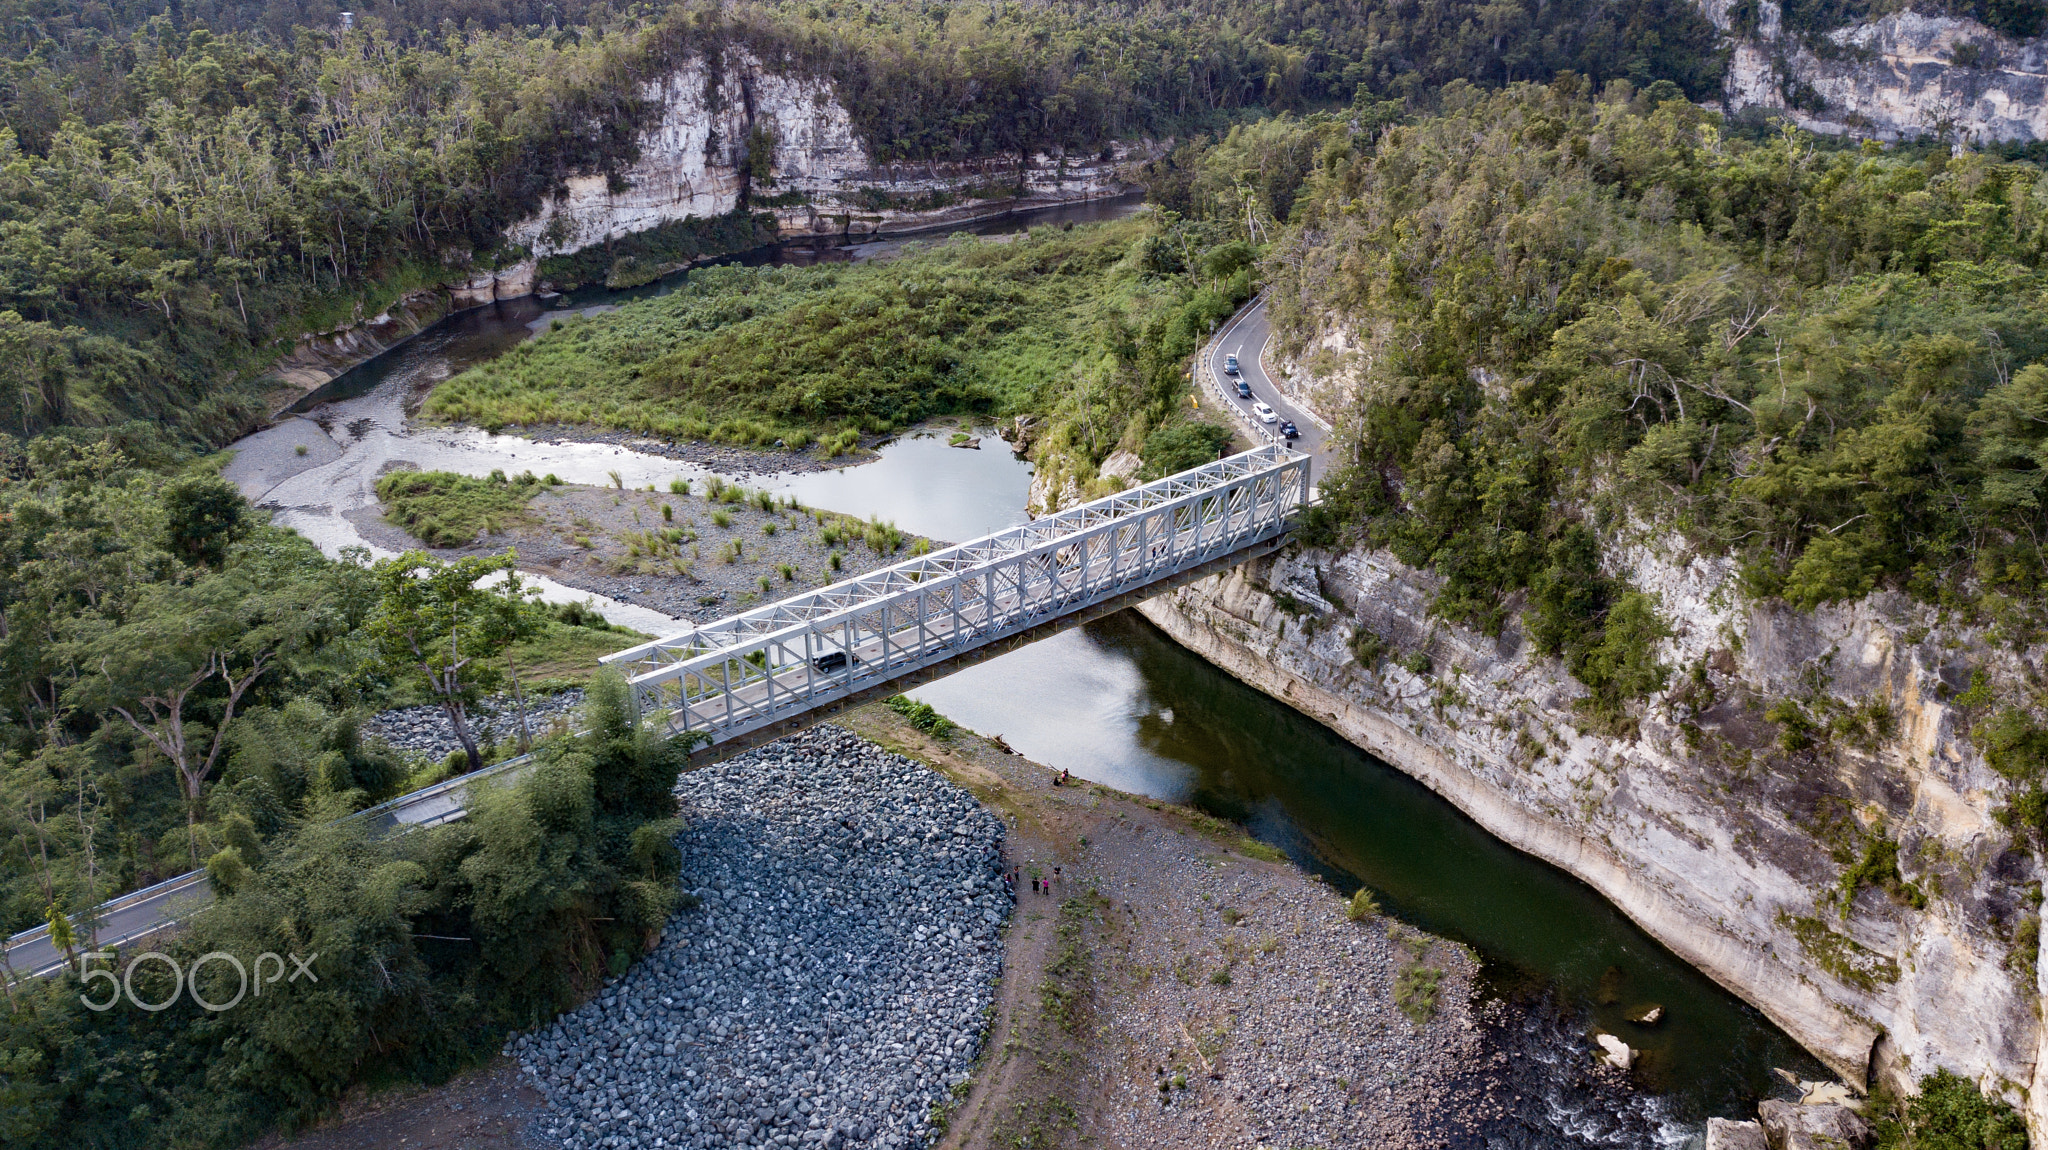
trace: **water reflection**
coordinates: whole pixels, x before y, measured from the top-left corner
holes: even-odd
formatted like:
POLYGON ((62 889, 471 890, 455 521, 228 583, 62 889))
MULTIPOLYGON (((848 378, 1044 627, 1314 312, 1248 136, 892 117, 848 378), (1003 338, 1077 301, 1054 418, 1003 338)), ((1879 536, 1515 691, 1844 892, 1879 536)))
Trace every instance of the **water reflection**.
POLYGON ((1242 684, 1175 643, 1130 611, 967 669, 914 691, 915 696, 977 732, 1001 735, 1027 757, 1121 789, 1188 803, 1238 821, 1341 889, 1370 886, 1390 912, 1430 931, 1472 944, 1487 960, 1496 992, 1528 998, 1551 988, 1584 1008, 1592 1026, 1618 1034, 1644 1052, 1639 1082, 1673 1095, 1676 1108, 1689 1118, 1735 1114, 1772 1087, 1770 1067, 1780 1064, 1819 1078, 1822 1069, 1763 1018, 1657 944, 1590 888, 1497 840, 1439 796, 1300 713, 1242 684), (1652 1004, 1666 1008, 1662 1023, 1644 1027, 1627 1019, 1652 1004))
POLYGON ((950 432, 919 432, 884 446, 877 461, 830 471, 777 477, 765 485, 798 498, 802 503, 864 518, 877 517, 893 522, 908 532, 947 542, 963 542, 1028 520, 1024 508, 1031 479, 1031 466, 1010 453, 1009 446, 987 429, 968 433, 982 441, 979 449, 952 447, 950 432))

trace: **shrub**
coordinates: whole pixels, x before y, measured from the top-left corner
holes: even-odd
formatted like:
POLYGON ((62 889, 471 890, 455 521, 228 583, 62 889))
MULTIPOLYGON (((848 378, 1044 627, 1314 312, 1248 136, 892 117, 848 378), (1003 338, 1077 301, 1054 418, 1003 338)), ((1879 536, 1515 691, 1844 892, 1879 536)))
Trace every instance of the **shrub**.
POLYGON ((1972 1081, 1942 1069, 1920 1079, 1920 1094, 1897 1105, 1874 1122, 1877 1150, 2026 1150, 2029 1144, 2023 1119, 2008 1105, 1985 1096, 1972 1081))
POLYGON ((1346 904, 1346 915, 1349 920, 1355 922, 1363 922, 1381 914, 1381 908, 1372 892, 1368 888, 1360 887, 1346 904))
POLYGON ((441 471, 404 471, 385 475, 377 480, 376 491, 387 521, 408 531, 430 547, 458 547, 469 545, 482 533, 497 533, 505 522, 523 519, 527 502, 536 494, 539 484, 527 473, 514 482, 497 470, 487 480, 441 471))
POLYGON ((1147 435, 1138 453, 1144 464, 1142 478, 1149 480, 1178 473, 1216 460, 1229 445, 1232 435, 1228 428, 1206 422, 1183 420, 1157 428, 1147 435))
POLYGON ((1433 1018, 1437 1003, 1441 972, 1431 967, 1414 964, 1406 966, 1398 973, 1395 984, 1395 997, 1398 1008, 1418 1027, 1424 1026, 1433 1018))
POLYGON ((913 726, 937 738, 947 738, 958 729, 956 725, 929 705, 900 694, 888 698, 887 705, 910 721, 913 726))

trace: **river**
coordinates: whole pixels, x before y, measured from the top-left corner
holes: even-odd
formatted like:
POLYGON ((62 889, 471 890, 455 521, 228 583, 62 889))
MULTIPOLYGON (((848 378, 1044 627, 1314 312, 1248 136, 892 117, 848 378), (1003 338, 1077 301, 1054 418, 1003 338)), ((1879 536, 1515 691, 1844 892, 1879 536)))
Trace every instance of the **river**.
MULTIPOLYGON (((1706 1115, 1742 1116, 1775 1085, 1772 1067, 1789 1067, 1805 1078, 1825 1077, 1821 1067, 1759 1014, 1658 945, 1582 882, 1498 842, 1441 797, 1299 713, 1229 677, 1128 611, 973 667, 912 692, 967 727, 1003 737, 1029 758, 1120 789, 1192 804, 1237 821, 1343 891, 1370 886, 1394 917, 1473 946, 1487 965, 1489 991, 1530 1006, 1517 1060, 1531 1097, 1543 1099, 1504 1146, 1580 1146, 1694 1142, 1706 1115), (1585 1035, 1594 1028, 1620 1034, 1644 1053, 1637 1077, 1650 1096, 1590 1096, 1566 1087, 1555 1061, 1584 1056, 1585 1035), (1666 1011, 1657 1027, 1636 1026, 1625 1017, 1653 1003, 1666 1011)), ((630 486, 707 474, 703 468, 604 444, 543 444, 469 428, 410 428, 405 413, 429 387, 528 338, 553 316, 671 290, 681 276, 629 292, 509 301, 457 315, 327 385, 275 426, 240 442, 228 473, 255 500, 331 554, 366 543, 351 519, 374 513, 374 478, 399 464, 485 475, 494 469, 552 472, 571 482, 605 484, 614 470, 630 486)), ((838 470, 747 479, 826 509, 887 519, 927 537, 958 541, 1021 522, 1031 469, 1001 447, 960 451, 934 436, 909 435, 883 447, 874 461, 838 470)), ((990 222, 970 230, 992 233, 1045 222, 1096 219, 1132 210, 1130 202, 1109 202, 990 222)), ((872 254, 862 249, 790 248, 749 253, 741 262, 811 262, 872 254)), ((671 626, 668 618, 629 603, 599 601, 608 618, 654 632, 671 626)), ((583 591, 549 584, 550 598, 593 598, 583 591)))

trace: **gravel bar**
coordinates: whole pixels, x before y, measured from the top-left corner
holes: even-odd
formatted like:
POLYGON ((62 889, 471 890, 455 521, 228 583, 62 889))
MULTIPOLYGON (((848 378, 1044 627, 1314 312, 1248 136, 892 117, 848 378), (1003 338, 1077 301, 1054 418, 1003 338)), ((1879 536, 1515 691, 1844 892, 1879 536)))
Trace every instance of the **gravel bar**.
POLYGON ((684 883, 702 903, 671 918, 657 949, 590 1001, 537 1032, 515 1038, 507 1049, 549 1099, 536 1134, 565 1148, 920 1147, 931 1141, 930 1109, 967 1077, 983 1037, 1001 965, 1001 932, 1012 907, 999 869, 1003 822, 936 772, 827 725, 684 776, 677 788, 689 829, 678 838, 684 883))

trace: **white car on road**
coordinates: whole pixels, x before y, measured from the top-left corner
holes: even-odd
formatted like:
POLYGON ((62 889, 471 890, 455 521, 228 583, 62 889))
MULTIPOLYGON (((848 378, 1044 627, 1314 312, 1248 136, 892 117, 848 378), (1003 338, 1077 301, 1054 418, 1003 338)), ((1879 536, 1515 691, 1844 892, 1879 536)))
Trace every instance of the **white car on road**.
POLYGON ((1264 402, 1260 401, 1253 404, 1253 411, 1260 421, 1267 424, 1275 423, 1278 417, 1274 409, 1264 402))

